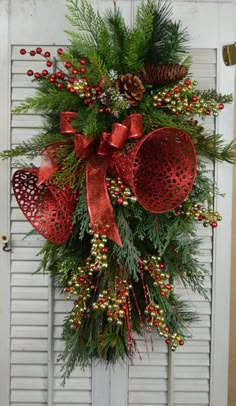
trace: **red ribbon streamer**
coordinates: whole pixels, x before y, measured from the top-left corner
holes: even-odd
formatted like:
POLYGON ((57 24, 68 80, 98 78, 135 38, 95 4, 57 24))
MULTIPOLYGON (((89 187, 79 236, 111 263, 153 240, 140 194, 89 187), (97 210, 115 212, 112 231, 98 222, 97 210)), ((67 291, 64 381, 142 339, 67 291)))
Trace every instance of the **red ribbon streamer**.
POLYGON ((117 226, 113 210, 109 197, 106 184, 106 175, 109 163, 109 158, 104 156, 99 156, 98 154, 93 154, 89 159, 86 166, 87 200, 90 219, 94 232, 100 234, 105 235, 119 245, 122 246, 121 240, 117 226))
MULTIPOLYGON (((87 200, 90 219, 93 229, 96 233, 105 235, 110 239, 122 247, 122 244, 111 203, 109 197, 106 184, 106 176, 109 163, 109 157, 115 150, 123 148, 127 139, 135 139, 141 137, 143 128, 141 114, 132 114, 122 124, 116 123, 113 124, 111 133, 102 133, 100 143, 94 154, 89 157, 86 167, 87 200)), ((85 151, 89 151, 90 144, 85 146, 85 149, 76 152, 77 156, 84 157, 85 151)))

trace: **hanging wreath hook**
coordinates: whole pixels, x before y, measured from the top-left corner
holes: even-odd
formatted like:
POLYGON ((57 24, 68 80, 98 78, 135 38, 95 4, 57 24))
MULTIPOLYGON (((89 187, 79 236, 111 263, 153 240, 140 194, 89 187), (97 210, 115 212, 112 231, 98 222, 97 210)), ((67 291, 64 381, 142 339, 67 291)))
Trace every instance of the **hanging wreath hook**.
POLYGON ((1 235, 0 236, 0 241, 3 245, 2 250, 5 252, 9 252, 11 251, 11 247, 10 249, 8 242, 9 244, 9 239, 7 235, 3 234, 1 235))

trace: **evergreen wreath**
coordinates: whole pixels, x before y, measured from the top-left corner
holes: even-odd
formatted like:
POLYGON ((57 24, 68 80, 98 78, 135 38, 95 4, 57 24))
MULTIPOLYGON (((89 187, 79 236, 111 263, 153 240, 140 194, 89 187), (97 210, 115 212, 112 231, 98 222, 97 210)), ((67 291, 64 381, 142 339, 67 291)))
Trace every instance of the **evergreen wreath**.
MULTIPOLYGON (((196 119, 196 115, 217 117, 224 104, 233 101, 231 96, 219 94, 212 90, 202 92, 197 89, 197 83, 187 75, 191 60, 188 54, 188 34, 179 22, 172 22, 172 11, 169 3, 151 0, 142 1, 137 10, 134 28, 127 27, 119 9, 107 10, 102 16, 85 0, 67 0, 68 19, 75 31, 68 31, 70 44, 65 50, 57 48, 57 64, 48 52, 39 47, 28 52, 32 57, 37 54, 44 58, 47 68, 40 72, 27 71, 38 83, 38 90, 35 96, 27 98, 14 112, 19 114, 29 111, 40 112, 44 117, 44 126, 38 135, 11 150, 2 152, 1 158, 24 156, 30 159, 41 155, 41 167, 19 167, 13 177, 13 188, 19 206, 36 231, 45 237, 46 241, 41 251, 42 258, 39 269, 50 272, 55 284, 72 304, 72 308, 64 323, 62 337, 66 345, 60 359, 64 362, 63 375, 67 379, 77 364, 83 368, 94 358, 110 363, 132 357, 138 349, 135 338, 139 334, 146 338, 154 329, 173 351, 184 344, 190 324, 199 318, 191 309, 190 304, 175 293, 175 283, 181 284, 206 297, 204 286, 205 270, 197 259, 200 242, 195 232, 199 221, 205 227, 216 227, 222 216, 212 208, 217 189, 206 175, 205 159, 236 163, 236 149, 233 143, 226 144, 220 135, 205 130, 196 119)), ((29 51, 20 49, 22 55, 29 51)))

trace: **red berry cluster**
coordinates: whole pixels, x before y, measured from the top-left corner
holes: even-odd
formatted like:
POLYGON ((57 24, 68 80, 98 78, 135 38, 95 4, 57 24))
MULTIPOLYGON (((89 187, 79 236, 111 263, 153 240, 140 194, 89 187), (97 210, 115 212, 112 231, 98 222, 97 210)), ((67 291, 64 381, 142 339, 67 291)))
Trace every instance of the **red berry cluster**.
POLYGON ((161 259, 160 257, 153 256, 145 260, 144 259, 140 265, 140 269, 145 271, 149 273, 151 277, 154 281, 152 286, 159 287, 160 289, 160 295, 168 298, 170 294, 173 290, 173 286, 169 282, 170 275, 169 274, 165 272, 165 265, 161 259))
MULTIPOLYGON (((56 72, 51 73, 46 69, 44 69, 40 72, 34 72, 31 68, 27 72, 27 76, 34 76, 35 79, 40 79, 43 77, 47 78, 50 83, 54 84, 58 90, 66 90, 72 94, 77 95, 84 100, 84 104, 89 105, 101 97, 102 91, 100 86, 90 86, 88 78, 85 76, 86 72, 86 59, 83 58, 79 60, 80 68, 74 67, 70 61, 65 61, 64 66, 66 71, 56 68, 56 72)), ((38 47, 34 50, 30 50, 28 53, 24 48, 20 49, 20 54, 23 55, 28 54, 33 57, 37 54, 41 55, 46 61, 46 67, 52 67, 53 63, 50 52, 48 51, 43 52, 42 48, 38 47)), ((63 54, 63 49, 58 47, 57 52, 58 56, 63 54)))
POLYGON ((91 248, 90 255, 88 259, 90 270, 94 272, 105 271, 108 267, 108 249, 106 246, 107 241, 107 237, 104 235, 94 234, 92 230, 90 230, 91 234, 93 234, 93 236, 90 242, 91 242, 91 248))
POLYGON ((114 179, 109 178, 111 177, 107 177, 106 180, 106 184, 109 192, 111 196, 119 205, 128 206, 130 202, 135 203, 137 200, 135 196, 131 192, 130 188, 125 185, 120 178, 114 179))
POLYGON ((79 266, 77 272, 72 276, 70 280, 68 280, 67 285, 64 289, 64 293, 67 295, 67 299, 71 299, 71 295, 78 297, 74 302, 74 306, 70 315, 70 321, 72 329, 77 329, 85 315, 87 311, 87 301, 91 294, 90 292, 94 289, 93 283, 91 279, 91 275, 90 268, 88 264, 84 266, 79 266))
MULTIPOLYGON (((31 56, 33 57, 38 54, 42 56, 42 57, 46 59, 46 66, 50 68, 53 64, 53 63, 50 57, 51 57, 51 55, 49 51, 45 51, 44 53, 41 47, 37 47, 35 50, 25 51, 27 50, 23 48, 19 50, 21 55, 25 55, 27 53, 31 56)), ((44 77, 49 75, 49 73, 47 69, 45 69, 40 72, 35 72, 32 70, 30 68, 27 72, 28 76, 33 76, 37 79, 41 78, 43 75, 44 77)), ((58 49, 59 52, 57 53, 60 53, 60 49, 58 49)))
POLYGON ((198 114, 204 116, 210 116, 208 115, 218 116, 218 111, 224 109, 224 104, 222 103, 219 104, 215 101, 207 101, 203 98, 194 94, 194 89, 198 83, 195 81, 191 81, 190 79, 186 79, 182 82, 179 82, 178 86, 173 87, 159 92, 153 96, 154 106, 159 108, 166 109, 170 111, 176 115, 185 115, 198 114))
POLYGON ((159 294, 163 299, 160 299, 160 304, 155 303, 152 299, 148 290, 144 287, 144 291, 147 290, 146 295, 146 308, 144 312, 146 316, 146 323, 151 327, 155 327, 159 336, 164 337, 166 344, 170 345, 171 350, 175 351, 178 345, 183 345, 184 343, 183 338, 175 332, 171 332, 169 328, 165 319, 165 314, 164 310, 161 305, 162 300, 167 299, 165 300, 169 300, 170 295, 173 291, 174 287, 169 281, 170 275, 166 271, 166 267, 160 257, 152 256, 140 262, 140 269, 141 273, 148 272, 152 279, 154 280, 153 285, 155 288, 159 289, 159 294))
POLYGON ((210 225, 212 228, 216 228, 218 225, 218 221, 222 221, 222 216, 216 211, 206 209, 203 205, 199 204, 193 204, 191 201, 187 199, 182 205, 175 209, 175 214, 178 216, 182 216, 194 219, 202 223, 204 227, 208 227, 210 225))
POLYGON ((101 294, 99 294, 98 298, 93 304, 93 310, 102 312, 106 311, 107 320, 109 323, 113 323, 117 325, 122 325, 125 319, 127 322, 127 317, 129 318, 130 307, 128 297, 129 299, 129 285, 127 280, 123 280, 116 278, 114 288, 111 293, 109 289, 103 290, 101 294))
POLYGON ((182 346, 184 343, 183 337, 174 332, 170 332, 170 328, 166 325, 166 323, 164 315, 164 310, 160 308, 160 306, 152 302, 150 303, 149 303, 145 310, 145 313, 147 317, 146 321, 148 325, 152 327, 153 325, 157 330, 157 332, 160 337, 164 337, 167 345, 170 345, 172 351, 175 351, 178 345, 182 346))

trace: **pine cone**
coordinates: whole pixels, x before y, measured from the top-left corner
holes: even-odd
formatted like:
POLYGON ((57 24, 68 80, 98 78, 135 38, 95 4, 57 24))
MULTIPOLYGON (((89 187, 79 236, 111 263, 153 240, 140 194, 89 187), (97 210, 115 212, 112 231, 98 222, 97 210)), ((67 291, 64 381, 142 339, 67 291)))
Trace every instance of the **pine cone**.
POLYGON ((140 75, 141 78, 149 84, 154 85, 163 85, 167 84, 171 82, 179 81, 184 78, 187 74, 188 70, 185 66, 177 64, 146 64, 145 67, 145 72, 140 75))
POLYGON ((139 101, 143 100, 143 95, 145 90, 141 80, 138 76, 130 74, 126 74, 124 75, 120 75, 118 80, 115 82, 116 86, 121 93, 124 94, 128 101, 131 106, 137 106, 139 101))

